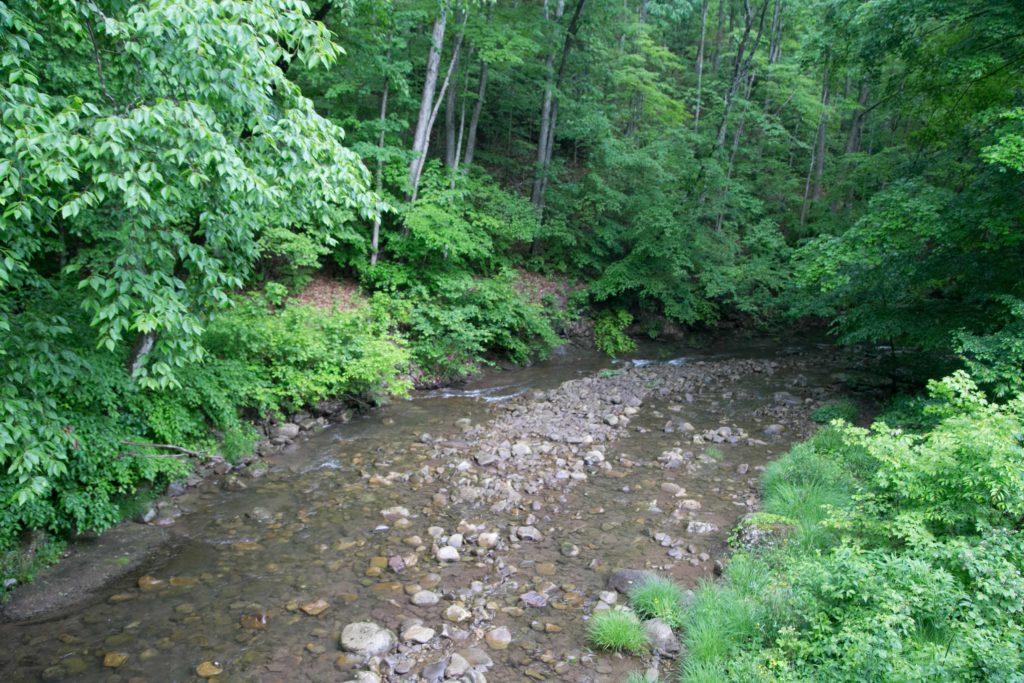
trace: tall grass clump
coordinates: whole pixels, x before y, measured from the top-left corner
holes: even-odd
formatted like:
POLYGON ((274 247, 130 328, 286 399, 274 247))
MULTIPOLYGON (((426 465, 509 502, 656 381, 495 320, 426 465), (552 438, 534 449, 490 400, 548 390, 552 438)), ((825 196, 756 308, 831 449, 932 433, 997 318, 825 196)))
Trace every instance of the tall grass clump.
POLYGON ((588 639, 594 647, 607 650, 625 652, 638 655, 646 652, 648 647, 648 641, 642 625, 634 613, 623 610, 607 610, 593 614, 588 631, 588 639))
POLYGON ((661 577, 652 577, 636 586, 631 592, 630 596, 633 609, 643 619, 659 619, 674 628, 681 624, 683 616, 683 604, 684 594, 681 588, 671 580, 661 577))

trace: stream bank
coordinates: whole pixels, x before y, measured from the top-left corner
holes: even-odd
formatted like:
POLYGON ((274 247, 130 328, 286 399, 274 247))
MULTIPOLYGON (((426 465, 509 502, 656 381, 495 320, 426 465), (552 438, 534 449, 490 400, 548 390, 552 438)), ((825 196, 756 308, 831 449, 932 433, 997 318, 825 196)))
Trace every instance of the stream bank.
POLYGON ((632 361, 617 364, 579 350, 531 368, 487 376, 464 389, 429 391, 314 435, 266 459, 269 468, 242 489, 223 486, 231 473, 209 479, 174 500, 181 514, 165 527, 172 538, 138 567, 70 611, 38 623, 0 624, 0 637, 13 644, 12 657, 0 670, 18 680, 189 680, 219 668, 219 680, 520 680, 615 681, 652 663, 589 651, 584 641, 585 621, 592 612, 624 599, 608 583, 617 568, 655 570, 692 587, 727 557, 727 537, 739 519, 758 505, 758 479, 764 465, 814 429, 807 416, 823 402, 844 395, 843 380, 863 370, 870 357, 817 344, 785 345, 756 342, 731 344, 727 354, 665 346, 644 347, 632 361), (345 628, 362 622, 376 625, 359 631, 345 628))

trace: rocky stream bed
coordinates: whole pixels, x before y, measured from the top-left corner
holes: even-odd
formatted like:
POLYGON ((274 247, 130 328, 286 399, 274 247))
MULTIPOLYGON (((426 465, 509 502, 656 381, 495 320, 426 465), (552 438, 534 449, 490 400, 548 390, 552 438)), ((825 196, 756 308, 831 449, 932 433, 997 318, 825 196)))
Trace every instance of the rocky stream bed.
MULTIPOLYGON (((758 507, 758 483, 765 464, 812 431, 809 414, 825 401, 845 396, 852 375, 863 374, 870 357, 812 343, 787 347, 763 342, 722 354, 655 347, 644 350, 646 359, 616 364, 580 351, 532 368, 492 375, 463 390, 426 392, 318 432, 316 420, 279 435, 287 447, 246 467, 226 467, 192 488, 160 501, 146 523, 124 525, 161 531, 145 553, 129 547, 79 553, 79 568, 102 562, 128 569, 97 592, 79 595, 72 608, 0 625, 0 638, 7 648, 0 670, 6 680, 157 681, 216 680, 220 681, 499 682, 527 681, 619 682, 632 671, 672 670, 678 647, 668 637, 645 659, 593 651, 585 643, 588 616, 625 600, 632 569, 656 571, 692 589, 728 560, 728 536, 741 518, 758 507)), ((17 616, 28 598, 16 596, 6 615, 17 616)))

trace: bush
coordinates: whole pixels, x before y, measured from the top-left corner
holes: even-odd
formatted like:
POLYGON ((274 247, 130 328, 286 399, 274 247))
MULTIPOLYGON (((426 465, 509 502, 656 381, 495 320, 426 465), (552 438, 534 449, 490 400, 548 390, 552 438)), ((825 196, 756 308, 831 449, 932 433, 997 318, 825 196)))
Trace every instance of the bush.
POLYGON ((1003 406, 990 403, 964 373, 933 384, 930 412, 939 419, 928 433, 908 434, 879 423, 869 430, 846 426, 823 430, 767 469, 764 481, 765 510, 795 520, 799 531, 774 549, 735 554, 721 583, 702 587, 684 621, 684 642, 690 655, 680 670, 680 681, 910 681, 1019 681, 1024 660, 1024 540, 1019 523, 1024 514, 1024 403, 1019 399, 1003 406))
POLYGON ((850 423, 856 422, 859 412, 856 406, 850 400, 840 400, 823 405, 813 412, 810 419, 820 424, 828 424, 837 419, 850 423))
POLYGON ((610 356, 632 351, 637 348, 636 342, 625 333, 625 328, 632 323, 634 317, 622 309, 615 309, 602 312, 596 317, 594 330, 595 334, 595 344, 598 349, 610 356))
POLYGON ((634 613, 623 610, 613 609, 596 613, 592 616, 588 632, 589 640, 596 648, 640 654, 646 653, 648 646, 647 639, 643 627, 634 613))

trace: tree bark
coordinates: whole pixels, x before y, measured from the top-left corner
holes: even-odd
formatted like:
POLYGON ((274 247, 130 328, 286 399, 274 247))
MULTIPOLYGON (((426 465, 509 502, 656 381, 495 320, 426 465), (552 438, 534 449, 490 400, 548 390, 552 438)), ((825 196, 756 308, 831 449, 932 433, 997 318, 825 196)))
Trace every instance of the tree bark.
POLYGON ((697 85, 696 103, 694 117, 694 128, 695 132, 699 130, 699 125, 701 113, 702 97, 702 86, 704 66, 704 59, 707 19, 709 8, 709 0, 703 0, 702 4, 701 23, 701 33, 696 63, 697 85))
MULTIPOLYGON (((540 219, 543 219, 543 215, 548 173, 552 156, 553 143, 556 126, 558 105, 557 94, 563 82, 569 55, 579 27, 579 23, 585 0, 577 0, 576 7, 568 25, 564 39, 558 68, 553 87, 547 88, 545 99, 548 111, 547 122, 538 141, 538 168, 531 199, 540 219)), ((564 10, 563 0, 559 0, 559 9, 564 10)), ((544 114, 542 110, 542 126, 544 126, 544 114)))
POLYGON ((855 153, 860 151, 862 135, 867 116, 867 104, 870 92, 868 82, 865 80, 860 83, 858 98, 858 108, 853 115, 847 140, 846 153, 850 154, 855 153))
POLYGON ((745 26, 738 48, 733 70, 733 74, 730 87, 726 94, 724 111, 716 140, 716 148, 720 153, 724 147, 729 119, 734 103, 737 94, 748 73, 762 36, 765 23, 765 17, 769 0, 763 0, 760 11, 760 19, 758 23, 758 29, 754 43, 748 54, 747 47, 757 13, 750 4, 749 0, 744 0, 745 26))
POLYGON ((429 126, 438 76, 447 20, 447 9, 442 9, 441 15, 434 21, 424 84, 421 96, 421 102, 413 142, 413 158, 410 163, 409 176, 410 198, 414 199, 417 191, 422 165, 420 161, 426 154, 429 142, 430 131, 429 126))
POLYGON ((827 118, 829 95, 829 80, 830 68, 827 59, 823 73, 821 97, 821 104, 822 108, 816 133, 816 139, 804 192, 804 197, 800 215, 800 225, 805 224, 811 203, 821 197, 822 191, 822 181, 826 148, 827 118))
POLYGON ((488 65, 486 61, 481 60, 481 68, 476 100, 470 120, 466 143, 465 155, 463 161, 464 165, 469 165, 473 163, 475 152, 477 136, 477 130, 482 109, 485 98, 488 73, 488 65))
POLYGON ((716 34, 715 39, 715 47, 712 59, 712 68, 715 75, 717 76, 720 70, 724 24, 724 15, 726 0, 719 0, 716 34))
MULTIPOLYGON (((455 39, 451 59, 435 103, 430 107, 434 92, 439 69, 440 55, 439 46, 432 45, 431 52, 432 58, 434 49, 438 48, 437 59, 433 66, 433 82, 430 87, 431 101, 426 98, 427 85, 424 89, 424 96, 421 101, 420 117, 425 114, 424 103, 426 103, 427 118, 424 125, 422 119, 418 119, 417 126, 417 137, 414 141, 414 151, 415 155, 410 165, 410 181, 411 191, 409 200, 414 203, 418 195, 418 189, 429 146, 431 133, 442 102, 450 84, 452 75, 458 61, 464 36, 464 31, 467 15, 463 13, 459 32, 455 39), (423 124, 422 139, 419 139, 421 124, 423 124), (418 138, 420 143, 420 150, 415 146, 418 138)), ((428 58, 428 80, 431 74, 430 60, 428 58)), ((442 26, 441 35, 442 41, 444 31, 442 26)), ((435 36, 437 31, 435 22, 435 36)))
MULTIPOLYGON (((385 142, 385 129, 389 92, 389 80, 385 78, 379 118, 380 130, 378 140, 378 149, 381 155, 378 157, 376 169, 376 190, 379 196, 383 186, 383 159, 382 155, 385 142)), ((379 236, 382 216, 378 213, 374 220, 371 238, 371 254, 370 265, 374 266, 378 263, 379 251, 379 236)))
MULTIPOLYGON (((450 169, 455 167, 456 162, 456 137, 455 120, 456 98, 456 88, 450 87, 447 92, 445 108, 445 166, 450 169)), ((454 64, 454 70, 458 69, 459 56, 457 54, 453 56, 454 64)))

